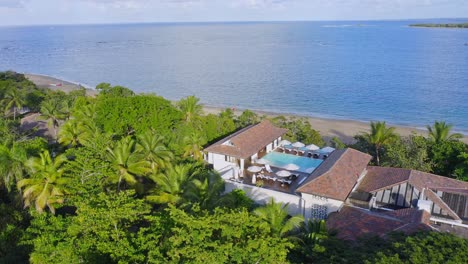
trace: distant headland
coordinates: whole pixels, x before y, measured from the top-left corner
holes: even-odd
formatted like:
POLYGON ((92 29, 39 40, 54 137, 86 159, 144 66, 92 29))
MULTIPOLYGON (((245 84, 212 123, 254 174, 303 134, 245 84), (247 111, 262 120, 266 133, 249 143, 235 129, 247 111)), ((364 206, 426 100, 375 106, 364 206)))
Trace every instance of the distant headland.
POLYGON ((440 23, 429 23, 427 24, 411 24, 408 26, 413 27, 422 27, 439 28, 468 28, 468 23, 450 23, 444 24, 440 23))

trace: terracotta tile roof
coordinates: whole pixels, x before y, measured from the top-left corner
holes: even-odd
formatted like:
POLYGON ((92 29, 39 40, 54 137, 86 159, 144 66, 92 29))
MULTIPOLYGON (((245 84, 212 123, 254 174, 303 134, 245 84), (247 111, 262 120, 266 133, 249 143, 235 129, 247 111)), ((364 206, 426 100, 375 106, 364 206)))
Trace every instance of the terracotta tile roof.
POLYGON ((446 214, 455 220, 461 220, 461 219, 445 202, 435 193, 431 190, 430 189, 426 189, 425 188, 424 193, 428 199, 432 201, 433 203, 438 205, 446 214))
POLYGON ((317 195, 334 199, 344 201, 352 190, 361 174, 366 168, 367 164, 373 158, 369 155, 350 148, 338 150, 331 153, 329 157, 321 163, 321 164, 308 178, 296 191, 299 192, 317 195))
POLYGON ((354 240, 364 235, 374 235, 383 237, 389 233, 395 231, 404 232, 408 234, 421 230, 430 230, 429 221, 430 215, 425 211, 412 208, 404 209, 391 212, 378 213, 359 208, 347 206, 345 206, 338 212, 330 214, 330 215, 326 223, 328 229, 338 231, 338 237, 345 240, 354 240))
POLYGON ((405 209, 401 209, 393 211, 383 212, 384 215, 386 215, 397 218, 405 222, 410 223, 423 223, 429 225, 430 223, 430 216, 431 216, 427 211, 423 210, 419 210, 415 208, 403 208, 405 209))
POLYGON ((421 191, 424 188, 439 190, 445 189, 449 192, 464 194, 468 194, 468 182, 461 181, 429 173, 414 170, 397 168, 368 166, 366 175, 356 190, 366 192, 375 192, 382 189, 386 189, 398 184, 405 182, 409 183, 421 191))
POLYGON ((460 217, 448 206, 446 202, 435 193, 432 191, 442 191, 450 193, 454 193, 468 196, 468 182, 459 181, 454 179, 420 171, 407 169, 384 167, 378 167, 368 166, 366 175, 357 188, 357 190, 363 192, 374 193, 380 190, 391 188, 392 186, 407 182, 418 190, 420 191, 425 190, 426 197, 443 210, 447 215, 456 220, 460 220, 460 217))
POLYGON ((358 191, 367 192, 374 192, 378 190, 387 188, 401 183, 408 180, 412 171, 407 169, 393 168, 386 168, 382 167, 368 166, 366 175, 357 188, 358 191))
POLYGON ((272 142, 279 137, 283 135, 287 132, 287 129, 279 128, 275 126, 268 120, 265 120, 260 123, 247 127, 205 148, 205 151, 245 159, 253 155, 272 142), (232 144, 222 144, 228 141, 232 144))

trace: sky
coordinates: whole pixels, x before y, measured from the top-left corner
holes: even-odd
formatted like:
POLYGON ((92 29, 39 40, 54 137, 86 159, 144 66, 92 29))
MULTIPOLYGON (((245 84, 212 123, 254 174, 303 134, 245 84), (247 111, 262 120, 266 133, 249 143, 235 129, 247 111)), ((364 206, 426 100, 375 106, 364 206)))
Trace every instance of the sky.
POLYGON ((0 26, 11 25, 68 24, 162 22, 194 22, 217 21, 284 21, 307 20, 373 20, 396 19, 441 18, 468 18, 468 0, 0 0, 0 26))

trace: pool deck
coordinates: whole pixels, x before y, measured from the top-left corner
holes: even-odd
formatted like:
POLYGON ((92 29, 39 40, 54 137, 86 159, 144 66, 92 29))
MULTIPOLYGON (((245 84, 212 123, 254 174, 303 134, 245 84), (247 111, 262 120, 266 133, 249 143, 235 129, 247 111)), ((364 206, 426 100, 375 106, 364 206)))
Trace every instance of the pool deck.
MULTIPOLYGON (((257 185, 260 180, 263 181, 263 185, 260 187, 264 188, 282 192, 291 194, 295 194, 295 191, 299 185, 303 183, 305 180, 311 173, 307 173, 295 171, 291 171, 291 173, 299 176, 293 180, 291 184, 283 183, 276 181, 264 179, 260 179, 257 177, 257 185)), ((252 179, 254 174, 260 174, 258 173, 254 173, 244 170, 242 181, 242 183, 254 186, 256 185, 252 183, 252 179)), ((268 173, 264 168, 261 173, 267 176, 276 176, 276 172, 285 169, 271 166, 273 173, 268 173)), ((263 167, 265 165, 258 164, 252 163, 254 164, 247 164, 246 168, 252 165, 263 167)), ((283 153, 293 155, 295 155, 291 153, 278 151, 280 150, 275 148, 274 152, 283 153)), ((268 153, 262 153, 262 155, 259 155, 259 158, 263 158, 268 153)))

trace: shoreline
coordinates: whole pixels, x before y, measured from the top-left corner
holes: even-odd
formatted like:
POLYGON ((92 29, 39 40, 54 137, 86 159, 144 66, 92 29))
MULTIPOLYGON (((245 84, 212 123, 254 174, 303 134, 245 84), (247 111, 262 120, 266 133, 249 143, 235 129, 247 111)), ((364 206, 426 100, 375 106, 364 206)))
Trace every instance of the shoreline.
POLYGON ((37 87, 42 88, 47 88, 53 90, 60 90, 66 92, 66 93, 84 88, 88 96, 96 96, 99 92, 87 85, 66 80, 60 78, 47 75, 27 73, 23 73, 27 79, 36 84, 37 87), (61 84, 61 86, 54 85, 56 84, 61 84))
MULTIPOLYGON (((248 109, 251 111, 261 116, 273 117, 278 116, 305 118, 311 123, 313 129, 318 130, 326 142, 335 136, 341 139, 343 142, 348 144, 354 141, 353 137, 358 134, 368 132, 370 121, 363 121, 348 119, 341 119, 324 117, 320 117, 290 113, 282 113, 271 111, 258 110, 248 109)), ((27 78, 41 88, 48 88, 54 90, 61 90, 65 92, 69 92, 78 89, 85 88, 87 96, 96 96, 99 92, 84 86, 80 88, 79 84, 54 77, 46 75, 38 74, 23 73, 27 78), (54 84, 61 83, 63 86, 54 86, 54 84)), ((395 127, 395 132, 403 136, 408 136, 414 133, 427 136, 427 129, 414 126, 399 125, 386 122, 390 126, 395 127)), ((205 114, 216 114, 229 107, 212 106, 203 104, 203 110, 205 114)), ((241 114, 246 109, 236 107, 233 112, 237 115, 241 114)), ((468 143, 468 134, 463 130, 463 135, 462 142, 468 143)))
MULTIPOLYGON (((318 130, 326 142, 335 136, 341 139, 344 143, 349 144, 354 142, 354 136, 361 133, 365 133, 370 131, 370 122, 345 119, 339 119, 316 117, 311 116, 286 113, 279 113, 270 111, 254 110, 248 109, 260 116, 273 117, 280 116, 300 118, 306 118, 310 123, 313 129, 318 130)), ((387 122, 387 126, 395 127, 395 132, 402 136, 408 136, 414 134, 426 136, 428 135, 427 129, 409 126, 397 125, 387 122)), ((227 108, 203 105, 204 114, 217 114, 227 108)), ((236 108, 233 112, 237 115, 241 114, 245 109, 236 108)), ((459 139, 464 143, 468 143, 468 136, 463 133, 463 138, 459 139)))

